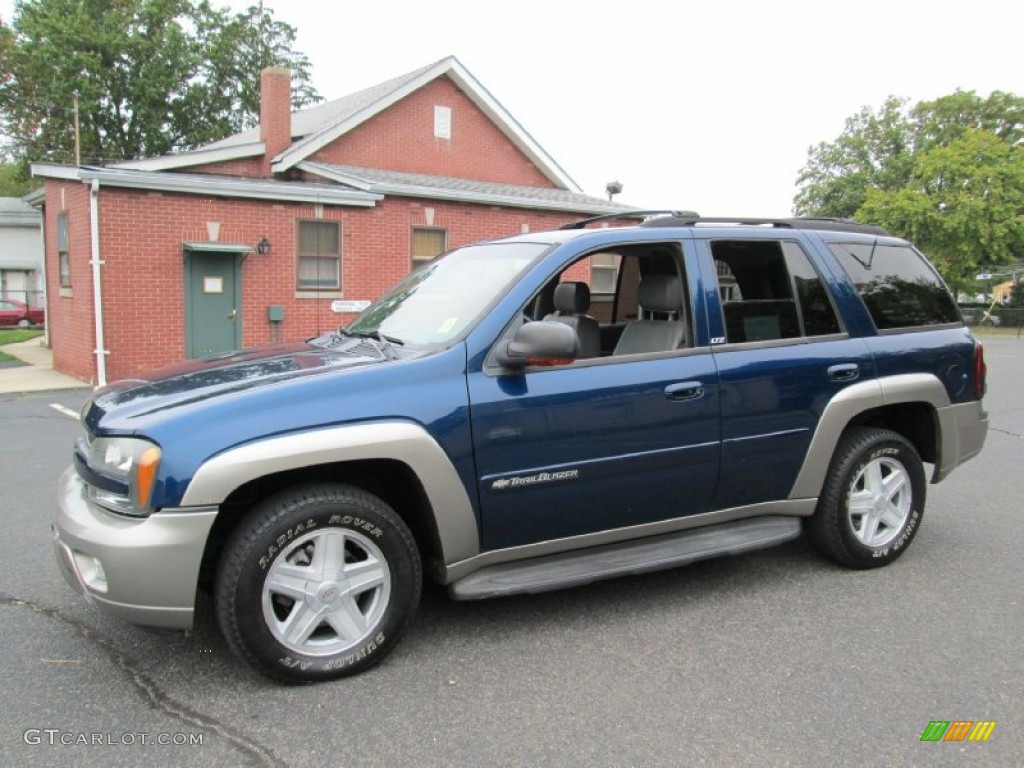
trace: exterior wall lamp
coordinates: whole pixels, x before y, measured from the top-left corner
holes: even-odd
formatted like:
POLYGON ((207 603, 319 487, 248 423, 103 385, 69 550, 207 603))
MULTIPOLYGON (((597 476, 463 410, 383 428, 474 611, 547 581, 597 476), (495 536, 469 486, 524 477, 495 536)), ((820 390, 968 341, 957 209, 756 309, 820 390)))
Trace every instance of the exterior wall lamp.
POLYGON ((261 255, 266 255, 270 253, 271 249, 271 244, 268 238, 265 235, 259 242, 256 247, 257 252, 261 255))

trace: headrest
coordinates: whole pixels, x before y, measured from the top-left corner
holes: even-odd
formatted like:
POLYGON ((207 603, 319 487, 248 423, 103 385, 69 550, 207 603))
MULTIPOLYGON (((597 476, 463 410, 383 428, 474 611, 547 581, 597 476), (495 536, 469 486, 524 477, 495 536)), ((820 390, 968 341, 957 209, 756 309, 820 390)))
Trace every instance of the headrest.
POLYGON ((585 313, 590 307, 590 291, 587 283, 577 282, 561 282, 556 286, 553 299, 556 311, 580 314, 585 313))
POLYGON ((644 310, 658 312, 680 312, 682 308, 682 297, 681 282, 677 275, 659 274, 651 274, 643 277, 639 283, 638 294, 639 302, 644 310))

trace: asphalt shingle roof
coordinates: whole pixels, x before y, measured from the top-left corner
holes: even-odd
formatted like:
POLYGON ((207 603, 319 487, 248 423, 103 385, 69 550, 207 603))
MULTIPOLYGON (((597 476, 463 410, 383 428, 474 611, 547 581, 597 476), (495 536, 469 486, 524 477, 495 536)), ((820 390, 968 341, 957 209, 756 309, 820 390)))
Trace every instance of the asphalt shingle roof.
POLYGON ((405 172, 356 166, 306 162, 302 167, 313 172, 320 170, 327 175, 343 175, 365 182, 366 191, 391 194, 434 197, 439 192, 480 199, 493 198, 496 203, 502 200, 527 206, 548 207, 555 203, 560 209, 588 211, 631 212, 634 208, 584 194, 550 187, 535 187, 405 172))
MULTIPOLYGON (((346 120, 415 79, 438 64, 434 62, 429 65, 369 87, 355 93, 292 113, 291 133, 293 141, 316 133, 346 120)), ((233 147, 260 141, 259 126, 204 146, 203 149, 216 149, 233 147)))

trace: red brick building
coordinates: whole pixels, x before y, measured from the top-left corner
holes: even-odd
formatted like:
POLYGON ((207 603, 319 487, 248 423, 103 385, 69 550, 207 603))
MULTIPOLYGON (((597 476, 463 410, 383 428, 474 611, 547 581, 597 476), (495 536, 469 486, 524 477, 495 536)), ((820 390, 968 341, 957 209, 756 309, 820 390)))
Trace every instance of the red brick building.
POLYGON ((290 76, 287 70, 269 69, 262 74, 260 126, 191 152, 105 167, 35 164, 32 171, 46 183, 33 201, 43 208, 49 331, 56 369, 98 385, 185 358, 312 335, 350 320, 358 303, 374 299, 418 264, 449 248, 484 239, 552 228, 582 217, 630 209, 582 194, 572 179, 457 60, 451 57, 357 93, 292 114, 290 108, 290 76))

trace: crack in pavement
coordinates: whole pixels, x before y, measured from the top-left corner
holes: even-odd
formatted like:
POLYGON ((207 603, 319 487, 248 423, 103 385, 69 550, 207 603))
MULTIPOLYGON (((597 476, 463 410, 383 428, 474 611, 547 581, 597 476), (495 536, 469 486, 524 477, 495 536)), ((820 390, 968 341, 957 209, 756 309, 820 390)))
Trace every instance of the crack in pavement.
POLYGON ((989 431, 995 432, 1018 438, 1024 438, 1024 435, 1019 434, 1014 432, 990 426, 989 431))
POLYGON ((37 614, 56 619, 73 627, 84 639, 103 650, 120 670, 128 677, 132 685, 150 706, 186 724, 211 731, 222 737, 240 751, 256 761, 256 765, 269 768, 287 768, 287 764, 269 750, 212 717, 205 716, 175 701, 149 676, 137 668, 125 654, 117 648, 113 641, 82 622, 65 615, 59 610, 0 592, 0 605, 25 608, 37 614))

